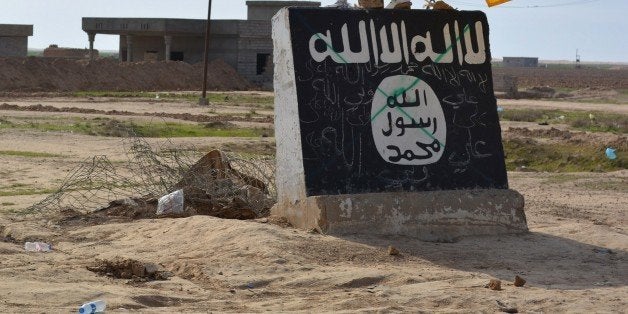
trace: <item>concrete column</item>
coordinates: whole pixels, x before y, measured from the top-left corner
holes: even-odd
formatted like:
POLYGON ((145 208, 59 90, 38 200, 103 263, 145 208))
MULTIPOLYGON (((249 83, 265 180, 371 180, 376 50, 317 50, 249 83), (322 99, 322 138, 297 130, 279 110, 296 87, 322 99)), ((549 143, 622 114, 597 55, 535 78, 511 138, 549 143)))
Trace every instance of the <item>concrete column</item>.
POLYGON ((132 62, 133 49, 133 37, 132 35, 128 35, 126 36, 127 48, 127 62, 132 62))
POLYGON ((164 36, 165 48, 165 59, 166 61, 170 61, 171 59, 171 52, 172 36, 166 35, 164 36))
POLYGON ((88 33, 89 45, 89 52, 90 60, 93 60, 94 58, 94 49, 95 33, 88 33))

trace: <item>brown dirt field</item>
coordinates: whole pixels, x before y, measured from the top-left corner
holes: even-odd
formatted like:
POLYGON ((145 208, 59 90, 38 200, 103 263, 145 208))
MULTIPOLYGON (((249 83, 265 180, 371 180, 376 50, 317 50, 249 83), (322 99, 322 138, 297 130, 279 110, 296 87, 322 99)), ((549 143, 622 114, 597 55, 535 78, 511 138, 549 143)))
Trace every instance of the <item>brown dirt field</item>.
POLYGON ((513 68, 493 67, 493 76, 502 75, 514 76, 518 78, 518 86, 522 88, 540 86, 549 86, 553 88, 559 88, 582 89, 586 88, 613 89, 628 89, 628 68, 624 67, 616 69, 609 69, 583 68, 579 69, 571 68, 513 68))
MULTIPOLYGON (((0 195, 0 312, 73 312, 85 301, 100 299, 107 301, 107 312, 139 311, 144 312, 290 312, 499 312, 516 308, 518 312, 623 312, 628 306, 628 170, 608 173, 551 173, 509 172, 510 186, 524 195, 530 232, 522 235, 467 237, 456 243, 429 243, 401 237, 374 237, 364 236, 332 237, 294 229, 274 218, 248 221, 228 220, 205 216, 133 220, 122 217, 85 217, 71 211, 50 212, 31 215, 20 214, 20 210, 42 199, 46 194, 0 195), (148 276, 118 273, 117 269, 143 269, 141 265, 154 265, 164 276, 158 279, 148 276), (49 253, 24 252, 24 242, 35 240, 51 242, 54 250, 49 253), (493 279, 501 280, 501 291, 484 288, 493 279), (527 280, 523 287, 514 287, 515 275, 527 280), (391 244, 401 253, 394 256, 387 254, 391 244)), ((87 157, 106 153, 114 163, 124 161, 124 152, 119 139, 58 132, 19 131, 0 128, 0 151, 25 151, 59 154, 55 157, 27 157, 0 154, 0 192, 17 189, 40 190, 55 188, 67 173, 87 157)), ((0 99, 0 103, 24 107, 41 104, 42 108, 81 108, 68 110, 30 111, 8 107, 0 111, 0 117, 87 117, 106 114, 111 110, 125 111, 124 119, 149 119, 151 114, 171 114, 172 121, 187 121, 177 114, 208 115, 207 108, 199 108, 188 103, 143 101, 123 102, 41 97, 35 98, 0 99)), ((192 144, 204 150, 237 146, 247 152, 274 145, 273 138, 175 138, 170 145, 174 148, 192 144)), ((510 122, 502 127, 508 136, 536 136, 545 132, 561 137, 566 130, 534 131, 544 127, 531 124, 510 122)), ((215 114, 229 114, 243 109, 238 107, 220 107, 215 114)), ((580 135, 595 141, 617 135, 598 133, 591 135, 580 135)), ((609 105, 608 110, 625 114, 624 110, 609 105)), ((554 106, 557 102, 544 102, 546 106, 554 106)), ((511 105, 525 107, 524 102, 511 105)))

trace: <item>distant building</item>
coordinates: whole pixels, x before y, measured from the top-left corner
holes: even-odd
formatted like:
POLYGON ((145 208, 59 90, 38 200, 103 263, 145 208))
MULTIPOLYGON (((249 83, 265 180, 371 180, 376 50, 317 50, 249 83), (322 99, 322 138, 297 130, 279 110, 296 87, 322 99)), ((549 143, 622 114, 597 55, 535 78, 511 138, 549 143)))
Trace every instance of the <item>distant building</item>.
POLYGON ((0 24, 0 57, 26 57, 28 50, 28 37, 33 35, 33 25, 0 24))
POLYGON ((54 58, 80 59, 90 58, 90 53, 93 53, 93 57, 98 57, 98 51, 96 50, 91 51, 88 49, 71 48, 57 47, 59 46, 54 44, 43 50, 43 57, 54 58))
MULTIPOLYGON (((169 60, 195 63, 203 61, 206 20, 153 18, 113 18, 85 17, 82 21, 82 28, 87 34, 92 50, 96 34, 111 34, 120 35, 119 46, 119 61, 169 60)), ((303 1, 247 1, 248 13, 247 20, 212 20, 210 26, 209 59, 222 59, 250 81, 257 84, 269 84, 272 80, 272 57, 271 18, 280 8, 288 6, 300 6, 319 7, 321 2, 303 1)))
POLYGON ((538 67, 539 61, 538 63, 539 59, 538 57, 503 57, 503 66, 506 67, 538 67))

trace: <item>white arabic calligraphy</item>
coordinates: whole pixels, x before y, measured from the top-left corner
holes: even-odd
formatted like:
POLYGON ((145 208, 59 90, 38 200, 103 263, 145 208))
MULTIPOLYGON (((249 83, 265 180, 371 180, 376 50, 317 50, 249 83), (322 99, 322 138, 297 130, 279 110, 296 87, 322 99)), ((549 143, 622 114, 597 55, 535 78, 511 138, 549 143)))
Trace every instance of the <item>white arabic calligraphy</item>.
POLYGON ((473 39, 471 25, 466 25, 462 29, 457 20, 453 24, 453 37, 450 30, 452 26, 447 22, 442 29, 442 37, 432 36, 432 32, 428 31, 423 35, 418 34, 410 38, 407 33, 405 21, 398 23, 392 22, 388 27, 384 24, 377 33, 374 20, 370 20, 368 30, 365 21, 358 21, 358 31, 350 32, 347 23, 343 24, 340 31, 343 49, 342 51, 333 46, 331 29, 325 32, 312 35, 309 41, 309 50, 312 57, 316 62, 321 62, 329 56, 335 63, 368 63, 373 55, 374 64, 385 63, 399 63, 403 61, 408 64, 412 61, 410 55, 418 62, 429 60, 436 63, 453 63, 456 55, 459 64, 482 64, 487 62, 483 23, 479 21, 474 22, 475 43, 478 51, 473 49, 473 39), (359 49, 350 45, 350 34, 358 34, 360 45, 359 49), (445 47, 442 51, 436 51, 434 47, 435 40, 441 40, 443 44, 438 46, 445 47), (369 35, 370 31, 371 44, 369 47, 369 35), (461 32, 464 39, 464 46, 462 43, 461 32), (392 37, 392 46, 388 39, 392 37), (380 54, 379 45, 382 49, 380 54))

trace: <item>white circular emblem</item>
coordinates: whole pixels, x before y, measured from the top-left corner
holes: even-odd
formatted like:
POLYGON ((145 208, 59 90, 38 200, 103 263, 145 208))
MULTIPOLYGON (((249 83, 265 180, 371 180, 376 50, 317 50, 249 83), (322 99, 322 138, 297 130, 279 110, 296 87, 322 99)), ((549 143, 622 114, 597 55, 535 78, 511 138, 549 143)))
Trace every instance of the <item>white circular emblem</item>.
POLYGON ((374 95, 371 112, 371 122, 373 138, 380 156, 389 163, 404 165, 425 165, 437 162, 441 157, 444 151, 446 139, 446 125, 443 111, 438 97, 428 84, 416 77, 405 75, 399 75, 386 78, 381 82, 374 95))

